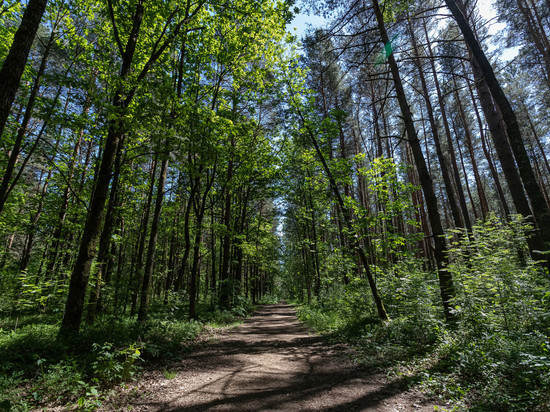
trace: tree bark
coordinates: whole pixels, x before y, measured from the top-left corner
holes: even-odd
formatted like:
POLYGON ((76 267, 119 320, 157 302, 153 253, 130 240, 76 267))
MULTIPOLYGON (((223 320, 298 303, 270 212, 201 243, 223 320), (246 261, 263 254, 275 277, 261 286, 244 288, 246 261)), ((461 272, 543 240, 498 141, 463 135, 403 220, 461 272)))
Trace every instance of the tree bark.
MULTIPOLYGON (((409 107, 396 61, 393 52, 388 57, 388 61, 394 82, 397 97, 408 138, 419 176, 428 212, 428 216, 430 221, 435 248, 434 253, 438 270, 440 289, 445 318, 448 322, 452 322, 455 317, 451 309, 451 301, 455 294, 453 280, 451 275, 446 268, 447 262, 445 238, 437 201, 431 176, 428 171, 424 157, 415 127, 413 117, 409 107)), ((372 2, 378 25, 379 30, 383 44, 389 44, 389 39, 386 29, 383 15, 377 0, 372 2)))
POLYGON ((29 0, 22 18, 21 24, 16 32, 9 52, 0 71, 0 137, 2 137, 4 132, 8 117, 20 83, 31 48, 42 18, 46 8, 47 0, 29 0))
POLYGON ((500 180, 490 152, 489 151, 488 143, 486 141, 486 134, 484 130, 484 127, 476 100, 474 96, 474 92, 472 88, 471 82, 468 82, 468 87, 470 96, 476 117, 478 123, 479 133, 483 151, 493 178, 504 216, 508 218, 510 214, 508 203, 504 194, 500 180))
POLYGON ((421 63, 416 39, 412 25, 409 20, 409 29, 411 36, 412 43, 414 51, 414 55, 419 73, 423 94, 426 105, 427 112, 436 151, 439 162, 445 188, 455 227, 462 227, 463 223, 457 203, 450 174, 448 168, 448 160, 443 153, 440 142, 438 127, 435 119, 423 68, 421 63))
POLYGON ((164 155, 161 165, 160 171, 155 204, 155 208, 151 225, 151 229, 148 247, 144 274, 141 291, 139 311, 138 312, 138 323, 144 323, 147 317, 148 309, 151 296, 151 289, 156 248, 158 237, 159 226, 164 194, 164 189, 168 164, 168 156, 164 155))
MULTIPOLYGON (((104 209, 111 179, 111 174, 119 144, 125 130, 123 114, 110 122, 99 170, 89 208, 77 258, 71 276, 67 301, 59 334, 62 337, 79 331, 91 266, 96 253, 97 242, 100 235, 104 209)), ((132 27, 123 57, 122 69, 119 76, 121 81, 125 80, 129 74, 136 48, 139 33, 144 14, 143 0, 139 0, 133 18, 132 27)), ((122 89, 117 89, 112 105, 115 111, 124 110, 132 100, 132 96, 126 96, 122 89)))
POLYGON ((122 162, 122 151, 118 150, 115 161, 115 168, 110 191, 107 211, 99 243, 99 249, 97 257, 97 269, 95 290, 93 290, 89 297, 87 319, 89 322, 93 322, 97 313, 101 311, 101 298, 105 273, 107 269, 107 259, 109 248, 111 244, 111 239, 116 220, 115 211, 119 201, 119 185, 122 162))
MULTIPOLYGON (((487 121, 496 152, 498 157, 517 213, 527 218, 531 223, 535 224, 532 211, 522 183, 510 145, 506 135, 506 128, 501 114, 495 105, 490 92, 476 61, 472 60, 472 68, 476 82, 476 87, 483 112, 487 121)), ((531 256, 536 259, 542 257, 536 252, 539 250, 544 250, 544 241, 540 231, 535 231, 527 239, 531 256)))
POLYGON ((177 278, 175 284, 174 291, 179 292, 184 285, 185 275, 188 260, 191 247, 190 224, 190 215, 193 201, 196 194, 196 190, 198 186, 198 178, 194 178, 195 182, 191 184, 191 189, 184 214, 184 254, 178 272, 177 278))
POLYGON ((494 71, 466 18, 464 11, 464 5, 461 0, 444 0, 458 25, 471 52, 483 75, 495 104, 502 115, 503 122, 506 126, 506 131, 519 171, 523 184, 531 202, 533 213, 544 244, 542 246, 544 251, 548 250, 550 243, 550 211, 538 184, 525 147, 516 115, 507 97, 496 78, 494 71))

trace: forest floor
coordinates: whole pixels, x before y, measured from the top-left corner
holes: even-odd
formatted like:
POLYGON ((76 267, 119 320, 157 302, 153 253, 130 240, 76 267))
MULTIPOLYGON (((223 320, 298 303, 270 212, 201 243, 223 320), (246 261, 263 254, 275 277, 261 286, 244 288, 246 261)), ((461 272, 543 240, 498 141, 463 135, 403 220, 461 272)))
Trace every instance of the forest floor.
POLYGON ((434 411, 434 404, 419 393, 408 390, 403 382, 388 380, 383 373, 353 364, 351 349, 341 344, 330 344, 324 337, 309 333, 305 326, 299 322, 292 307, 285 304, 263 306, 240 326, 230 330, 213 330, 201 348, 166 366, 145 371, 140 379, 106 400, 101 409, 107 411, 205 411, 209 410, 238 411, 401 411, 434 411))

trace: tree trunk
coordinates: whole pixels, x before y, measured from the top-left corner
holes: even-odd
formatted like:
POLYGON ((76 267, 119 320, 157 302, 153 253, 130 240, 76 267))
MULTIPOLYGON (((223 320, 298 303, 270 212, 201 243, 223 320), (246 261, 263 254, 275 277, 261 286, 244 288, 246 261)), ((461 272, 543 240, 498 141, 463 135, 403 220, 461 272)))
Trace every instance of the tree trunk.
POLYGON ((476 209, 475 204, 469 184, 467 171, 465 166, 463 153, 461 147, 461 143, 459 139, 458 129, 455 121, 453 118, 453 128, 455 132, 455 136, 456 140, 460 163, 464 177, 466 191, 468 195, 474 216, 474 219, 477 220, 478 216, 476 209))
POLYGON ((544 161, 545 167, 545 171, 544 173, 547 177, 550 172, 550 165, 545 149, 542 144, 539 135, 530 115, 527 107, 525 107, 525 113, 529 123, 530 128, 533 134, 533 137, 544 161))
POLYGON ((174 289, 175 292, 179 292, 184 285, 184 281, 185 273, 187 267, 187 263, 191 247, 190 226, 190 215, 193 201, 196 195, 199 183, 199 177, 195 177, 191 185, 191 189, 184 214, 184 253, 178 273, 174 289))
MULTIPOLYGON (((219 301, 222 308, 229 308, 231 300, 230 267, 230 256, 231 238, 230 233, 231 211, 231 195, 230 188, 226 186, 224 219, 225 231, 223 238, 222 259, 222 265, 220 275, 220 297, 219 301)), ((230 159, 228 169, 228 180, 232 179, 233 163, 230 159)))
POLYGON ((423 95, 426 104, 426 108, 428 113, 428 117, 437 154, 448 200, 455 227, 462 227, 463 224, 459 209, 458 209, 452 182, 448 169, 448 160, 443 153, 440 142, 438 127, 435 119, 427 85, 424 73, 420 59, 416 39, 412 25, 409 20, 409 29, 414 50, 414 54, 422 87, 423 95))
POLYGON ((530 6, 523 3, 523 0, 517 0, 517 5, 527 24, 528 32, 535 47, 539 52, 544 61, 544 65, 547 80, 550 80, 550 50, 546 41, 543 27, 539 25, 536 16, 532 16, 530 6))
MULTIPOLYGON (((237 290, 236 291, 237 295, 241 294, 243 275, 242 277, 243 267, 243 254, 242 241, 240 237, 238 237, 235 247, 236 247, 236 258, 237 262, 235 272, 235 281, 237 290)), ((244 236, 248 207, 248 201, 251 189, 250 186, 247 186, 245 193, 242 200, 241 213, 239 225, 239 235, 244 236)))
POLYGON ((461 0, 444 0, 458 25, 471 52, 475 61, 483 75, 495 104, 499 109, 506 127, 506 131, 520 174, 524 186, 531 203, 536 222, 544 243, 543 250, 548 250, 550 243, 550 211, 536 180, 522 137, 520 128, 514 111, 508 99, 496 77, 492 67, 480 45, 464 14, 464 5, 461 0))
MULTIPOLYGON (((52 243, 49 248, 47 256, 47 271, 53 278, 61 241, 70 198, 71 186, 73 179, 77 161, 84 136, 84 128, 81 128, 78 134, 78 139, 74 146, 67 175, 66 187, 64 188, 61 206, 59 210, 57 222, 55 229, 52 236, 52 243)), ((88 92, 86 96, 86 101, 83 109, 82 116, 86 116, 89 111, 91 103, 91 98, 88 92)))
POLYGON ((216 243, 214 231, 214 207, 212 207, 211 214, 211 250, 212 256, 211 283, 211 295, 212 303, 214 303, 214 300, 217 295, 217 288, 216 265, 216 243))
POLYGON ((446 138, 447 148, 450 155, 450 162, 452 169, 452 173, 456 187, 458 200, 463 213, 462 214, 465 226, 468 231, 471 232, 472 228, 470 217, 468 213, 460 176, 458 169, 456 157, 454 151, 454 146, 452 142, 452 136, 449 124, 449 120, 444 99, 437 74, 434 57, 426 25, 424 25, 424 32, 426 39, 427 48, 429 53, 430 61, 434 83, 436 88, 437 98, 439 105, 446 138))
POLYGON ((468 87, 472 103, 478 124, 479 131, 482 148, 490 170, 492 176, 494 181, 497 192, 505 218, 509 218, 510 212, 507 201, 504 194, 496 168, 493 161, 491 153, 489 151, 488 144, 486 141, 486 135, 484 130, 484 126, 479 111, 472 87, 470 82, 468 82, 468 87))
MULTIPOLYGON (((79 332, 90 271, 95 254, 97 241, 100 235, 104 209, 111 179, 111 174, 117 151, 125 130, 123 113, 110 122, 99 169, 86 220, 78 254, 71 276, 67 301, 59 334, 61 336, 79 332)), ((133 15, 132 29, 126 45, 119 81, 124 82, 130 71, 144 14, 143 0, 139 0, 133 15)), ((113 100, 113 106, 115 112, 124 111, 132 99, 132 95, 127 97, 122 89, 118 89, 113 100)))
MULTIPOLYGON (((96 269, 97 268, 95 288, 90 295, 88 305, 87 321, 93 322, 97 313, 101 310, 101 298, 105 273, 107 268, 107 259, 109 248, 111 244, 111 239, 116 220, 115 211, 118 206, 119 200, 119 184, 122 161, 122 151, 118 150, 115 161, 115 166, 106 215, 105 220, 100 238, 96 269)), ((123 144, 122 138, 121 145, 123 144)))
MULTIPOLYGON (((447 263, 446 246, 443 229, 439 212, 437 199, 431 177, 428 171, 416 130, 414 125, 414 121, 408 104, 395 58, 392 52, 388 57, 388 61, 394 82, 397 97, 408 138, 419 176, 428 212, 428 216, 430 221, 435 248, 434 252, 438 269, 440 288, 445 318, 449 322, 453 321, 454 315, 451 309, 451 301, 455 294, 454 286, 452 277, 446 267, 447 263)), ((384 19, 377 0, 373 0, 373 5, 381 37, 383 44, 389 44, 389 40, 384 23, 384 19)))
POLYGON ((156 172, 158 161, 158 156, 157 153, 152 161, 150 175, 150 183, 146 201, 145 208, 141 221, 141 226, 138 230, 138 234, 139 238, 135 255, 132 264, 131 277, 129 281, 129 286, 132 290, 132 299, 130 312, 130 316, 134 316, 136 312, 142 284, 142 279, 143 259, 145 251, 145 245, 147 237, 149 222, 149 216, 150 214, 154 191, 154 184, 156 176, 156 172))
POLYGON ((369 261, 363 249, 357 239, 351 236, 355 231, 353 227, 352 216, 350 210, 346 207, 335 180, 322 152, 315 136, 309 127, 306 120, 298 107, 297 108, 299 116, 304 124, 316 151, 318 157, 329 180, 330 186, 333 193, 342 212, 344 222, 348 230, 349 234, 351 247, 357 251, 364 267, 367 278, 376 307, 379 318, 384 322, 389 319, 370 269, 369 261))
MULTIPOLYGON (((16 182, 10 185, 18 158, 20 154, 23 141, 27 133, 27 129, 32 116, 34 107, 39 91, 41 81, 45 72, 47 63, 51 48, 55 40, 55 32, 52 32, 44 51, 39 69, 34 80, 21 125, 18 129, 15 141, 8 160, 0 186, 0 213, 1 213, 7 200, 10 189, 16 182)), ((2 75, 0 72, 0 99, 2 99, 2 75)), ((0 121, 2 121, 1 116, 1 100, 0 103, 0 121)), ((0 136, 2 136, 2 127, 0 123, 0 136)))
POLYGON ((161 212, 164 195, 164 189, 168 164, 168 157, 166 154, 162 160, 155 204, 155 208, 151 225, 151 229, 148 247, 144 274, 141 291, 139 311, 138 312, 138 322, 143 323, 147 319, 148 308, 151 296, 151 290, 153 274, 153 269, 155 261, 155 256, 161 212))
POLYGON ((9 52, 0 71, 0 137, 2 137, 4 132, 8 117, 20 83, 31 48, 33 42, 41 20, 46 8, 47 0, 29 0, 20 25, 16 32, 9 52))
POLYGON ((22 256, 19 267, 19 271, 23 271, 27 270, 30 259, 34 241, 36 234, 37 224, 40 218, 42 211, 47 192, 47 188, 51 177, 51 170, 49 170, 41 191, 39 192, 40 198, 39 203, 33 217, 32 217, 28 235, 25 244, 23 251, 22 256))
POLYGON ((197 289, 197 283, 199 280, 198 272, 199 272, 200 247, 202 239, 202 224, 204 213, 204 207, 196 218, 196 228, 193 249, 193 257, 189 280, 189 315, 190 319, 195 319, 197 316, 196 311, 197 289))
MULTIPOLYGON (((480 70, 475 60, 472 60, 472 68, 476 82, 476 86, 480 102, 490 130, 496 152, 498 157, 517 213, 528 218, 531 223, 535 224, 532 211, 523 186, 509 142, 506 136, 506 127, 503 120, 502 115, 495 106, 491 94, 480 70)), ((534 259, 543 258, 535 251, 544 250, 544 242, 540 231, 534 231, 527 239, 531 255, 534 259)))

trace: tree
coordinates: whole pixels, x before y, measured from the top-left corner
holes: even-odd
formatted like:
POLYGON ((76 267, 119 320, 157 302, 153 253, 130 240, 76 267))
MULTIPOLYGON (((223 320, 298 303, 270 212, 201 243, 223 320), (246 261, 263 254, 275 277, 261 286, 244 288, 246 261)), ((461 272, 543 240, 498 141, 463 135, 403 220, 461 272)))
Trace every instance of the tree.
POLYGON ((492 98, 502 117, 503 122, 506 126, 506 131, 523 184, 531 202, 533 213, 544 242, 544 251, 548 250, 550 243, 550 211, 535 177, 525 146, 515 112, 495 75, 492 66, 488 60, 466 18, 464 4, 459 0, 444 0, 457 23, 472 54, 472 64, 478 66, 486 82, 492 98))
POLYGON ((122 148, 118 146, 128 126, 124 124, 125 111, 131 103, 134 97, 140 82, 145 78, 152 67, 172 43, 183 27, 187 30, 193 29, 185 26, 191 23, 202 9, 204 2, 192 5, 188 0, 184 13, 178 21, 174 21, 176 17, 174 11, 168 16, 167 25, 173 24, 172 30, 167 33, 164 29, 148 52, 149 56, 144 65, 137 65, 134 59, 138 45, 138 39, 142 29, 142 25, 146 12, 155 12, 152 8, 146 9, 145 5, 143 0, 139 0, 128 22, 130 27, 126 44, 122 44, 121 31, 115 19, 113 5, 109 1, 109 13, 111 18, 114 40, 121 58, 121 65, 118 81, 120 85, 115 92, 112 101, 112 109, 115 115, 109 125, 109 129, 104 145, 100 166, 91 200, 77 259, 73 268, 64 316, 60 331, 62 335, 78 331, 80 325, 90 270, 96 251, 96 243, 100 234, 104 208, 111 179, 111 172, 117 152, 122 148), (135 79, 131 79, 132 71, 137 69, 139 73, 135 79), (128 89, 125 83, 133 80, 128 89))
MULTIPOLYGON (((29 0, 26 8, 21 20, 21 24, 15 34, 10 50, 3 63, 0 73, 0 137, 3 136, 13 102, 15 98, 35 36, 46 8, 47 0, 29 0)), ((2 209, 0 205, 0 213, 2 209)))
MULTIPOLYGON (((443 229, 439 212, 438 204, 433 185, 422 151, 412 116, 403 87, 397 64, 392 52, 387 55, 387 59, 392 75, 408 139, 414 158, 425 200, 435 245, 435 254, 438 270, 441 294, 445 317, 449 321, 453 321, 453 314, 451 310, 451 301, 455 294, 454 289, 452 276, 447 270, 446 266, 447 262, 445 241, 443 229)), ((377 1, 372 2, 378 25, 382 42, 385 45, 391 44, 388 36, 386 30, 383 13, 377 1)))

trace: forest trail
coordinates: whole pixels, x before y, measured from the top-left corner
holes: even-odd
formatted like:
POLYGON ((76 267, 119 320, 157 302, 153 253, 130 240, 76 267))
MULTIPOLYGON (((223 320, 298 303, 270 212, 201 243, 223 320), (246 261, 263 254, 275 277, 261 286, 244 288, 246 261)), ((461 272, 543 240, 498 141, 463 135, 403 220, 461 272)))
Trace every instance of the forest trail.
POLYGON ((173 379, 165 378, 162 371, 153 371, 146 373, 133 390, 134 396, 107 403, 104 410, 161 411, 390 411, 433 411, 434 407, 420 395, 402 390, 402 385, 390 382, 380 373, 374 374, 351 363, 348 356, 349 350, 343 345, 328 344, 320 335, 311 335, 299 321, 293 308, 287 304, 265 305, 242 325, 237 328, 215 335, 214 339, 203 348, 186 356, 168 369, 178 373, 173 379))

